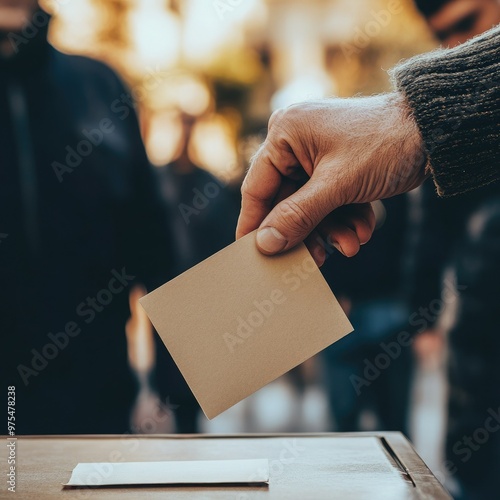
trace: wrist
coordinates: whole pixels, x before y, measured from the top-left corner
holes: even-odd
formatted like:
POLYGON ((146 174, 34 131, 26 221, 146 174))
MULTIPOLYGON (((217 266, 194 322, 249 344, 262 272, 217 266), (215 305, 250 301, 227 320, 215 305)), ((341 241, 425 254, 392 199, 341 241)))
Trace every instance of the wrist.
POLYGON ((404 95, 400 91, 387 94, 388 108, 392 110, 391 124, 393 140, 399 145, 400 153, 395 161, 401 180, 406 181, 410 185, 401 185, 404 191, 415 188, 419 185, 430 175, 429 160, 422 134, 414 117, 413 112, 404 95))

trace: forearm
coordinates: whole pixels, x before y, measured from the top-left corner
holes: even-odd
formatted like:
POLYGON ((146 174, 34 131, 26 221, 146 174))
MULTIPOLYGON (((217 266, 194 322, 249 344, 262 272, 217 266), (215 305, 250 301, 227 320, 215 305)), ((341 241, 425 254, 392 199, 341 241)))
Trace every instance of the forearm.
POLYGON ((392 73, 396 88, 404 95, 422 134, 429 161, 428 165, 432 173, 440 195, 449 196, 472 190, 495 181, 499 179, 500 105, 500 26, 454 49, 437 51, 414 58, 395 68, 392 73))

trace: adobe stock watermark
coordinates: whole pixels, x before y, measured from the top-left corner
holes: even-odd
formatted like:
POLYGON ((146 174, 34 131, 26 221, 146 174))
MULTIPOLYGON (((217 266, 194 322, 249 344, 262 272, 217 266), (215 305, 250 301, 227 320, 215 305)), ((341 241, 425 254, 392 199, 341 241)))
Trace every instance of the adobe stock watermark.
POLYGON ((173 411, 180 406, 170 402, 170 398, 166 397, 165 402, 160 401, 154 413, 144 419, 132 427, 131 431, 123 433, 120 440, 122 446, 118 449, 115 448, 108 453, 103 462, 93 464, 92 469, 83 479, 85 485, 77 490, 80 498, 86 498, 94 493, 94 487, 102 486, 107 478, 111 476, 114 470, 114 464, 126 462, 130 461, 132 457, 129 454, 135 453, 143 442, 140 437, 136 437, 137 434, 153 434, 157 433, 157 429, 162 427, 162 423, 169 419, 173 411))
POLYGON ((164 402, 158 398, 157 404, 154 408, 153 412, 146 416, 141 417, 138 421, 132 421, 131 426, 131 432, 134 434, 154 434, 163 433, 162 429, 162 425, 170 419, 174 415, 174 410, 178 409, 180 405, 172 403, 168 395, 164 402))
POLYGON ((370 12, 370 18, 361 29, 358 25, 354 31, 352 42, 343 42, 341 45, 342 52, 345 58, 349 59, 358 54, 370 44, 372 38, 379 36, 383 29, 387 27, 391 22, 394 15, 398 15, 403 12, 403 6, 400 0, 389 0, 385 9, 381 9, 377 11, 372 9, 370 12))
POLYGON ((202 190, 195 188, 192 190, 193 196, 191 204, 180 203, 178 206, 179 211, 186 225, 189 225, 193 216, 197 216, 209 206, 212 200, 218 196, 225 187, 224 183, 215 178, 213 181, 206 183, 202 190))
POLYGON ((214 176, 213 180, 206 183, 201 189, 197 188, 192 188, 193 197, 190 203, 181 203, 178 205, 178 209, 186 225, 191 224, 191 218, 199 215, 208 208, 212 201, 216 199, 228 186, 230 182, 234 164, 232 163, 220 173, 218 177, 214 176))
POLYGON ((474 452, 478 451, 483 445, 487 443, 492 435, 500 430, 500 407, 495 411, 492 407, 487 410, 488 415, 485 419, 482 427, 479 427, 474 430, 471 435, 465 435, 452 446, 453 455, 459 456, 462 463, 468 462, 471 458, 474 452))
POLYGON ((90 130, 83 129, 81 133, 84 138, 79 141, 74 147, 67 145, 65 149, 67 154, 63 163, 54 160, 51 165, 57 178, 60 183, 64 180, 64 174, 73 172, 82 162, 84 158, 89 156, 93 152, 95 147, 99 146, 103 142, 105 135, 113 133, 117 128, 109 118, 104 118, 99 122, 98 127, 90 130))
POLYGON ((441 471, 433 471, 438 480, 444 484, 447 476, 452 476, 458 471, 457 462, 454 458, 457 457, 463 465, 473 457, 474 453, 480 450, 482 446, 488 443, 492 436, 500 431, 500 406, 498 409, 488 408, 486 412, 487 415, 484 420, 482 426, 476 428, 471 434, 465 435, 454 443, 451 448, 453 456, 448 458, 443 462, 441 471))
POLYGON ((103 486, 107 478, 111 476, 115 469, 114 464, 127 462, 130 461, 129 453, 134 453, 139 447, 141 441, 137 438, 130 438, 128 434, 124 434, 121 439, 123 446, 121 449, 112 449, 107 455, 106 459, 99 463, 93 463, 91 469, 84 477, 80 476, 79 478, 85 485, 80 487, 73 492, 80 498, 88 498, 95 493, 94 487, 103 486))
MULTIPOLYGON (((238 316, 236 319, 236 325, 233 333, 224 332, 222 337, 230 353, 234 353, 237 348, 261 329, 266 322, 274 313, 287 299, 284 289, 278 288, 272 290, 268 296, 262 299, 253 301, 252 308, 248 314, 238 316)), ((300 265, 295 265, 289 270, 283 273, 281 277, 282 282, 287 286, 289 292, 293 292, 299 289, 304 281, 308 279, 312 273, 317 272, 317 267, 312 258, 309 256, 304 258, 300 265)))
POLYGON ((8 467, 7 478, 7 490, 12 493, 16 493, 17 471, 16 472, 17 449, 17 438, 7 438, 7 447, 8 451, 7 460, 8 467))
MULTIPOLYGON (((288 439, 284 440, 282 448, 279 453, 278 458, 269 461, 269 470, 270 478, 275 479, 283 474, 286 466, 295 462, 300 456, 300 455, 306 451, 306 447, 300 445, 295 437, 294 439, 288 439)), ((266 471, 258 470, 249 477, 249 483, 257 477, 264 475, 266 471)), ((247 492, 242 492, 237 495, 237 500, 246 500, 250 498, 247 492)))
MULTIPOLYGON (((32 356, 29 365, 23 364, 18 364, 17 369, 18 373, 25 386, 28 386, 31 377, 37 377, 48 365, 50 361, 55 359, 69 344, 71 339, 79 336, 83 330, 83 326, 77 321, 73 320, 67 322, 62 330, 56 333, 50 332, 47 335, 48 341, 39 349, 32 348, 30 352, 32 356)), ((125 267, 119 272, 114 269, 111 272, 112 277, 110 278, 106 287, 100 290, 92 297, 88 297, 78 305, 75 310, 76 315, 86 324, 92 323, 99 313, 103 311, 113 300, 115 296, 119 294, 128 287, 131 282, 135 279, 135 276, 127 274, 125 267)))
MULTIPOLYGON (((363 387, 368 387, 380 377, 382 373, 390 367, 393 362, 399 358, 403 351, 405 349, 412 345, 413 339, 409 332, 402 331, 397 335, 395 340, 380 343, 380 352, 371 360, 364 358, 364 368, 362 376, 351 374, 349 379, 357 395, 360 395, 363 387)), ((432 300, 426 308, 422 306, 416 311, 411 314, 408 321, 410 326, 417 328, 416 334, 421 333, 429 328, 429 325, 437 320, 446 306, 456 301, 459 296, 459 292, 466 289, 466 286, 456 284, 447 279, 444 283, 441 298, 432 300)))
POLYGON ((145 99, 148 93, 156 89, 166 77, 166 75, 171 76, 171 72, 163 70, 158 66, 154 69, 149 69, 142 81, 131 88, 130 92, 124 92, 117 98, 110 103, 109 109, 113 113, 112 118, 108 117, 104 117, 96 123, 95 127, 91 129, 82 129, 81 134, 82 138, 75 144, 65 146, 65 157, 59 161, 53 161, 51 165, 59 183, 63 182, 65 174, 70 174, 81 165, 85 158, 89 157, 97 147, 101 146, 107 137, 112 134, 117 130, 117 123, 115 123, 115 118, 121 121, 125 121, 131 114, 133 109, 145 99))
MULTIPOLYGON (((177 207, 186 225, 190 224, 193 217, 196 217, 206 210, 215 199, 229 187, 232 181, 235 181, 236 173, 238 170, 238 163, 233 161, 226 164, 223 170, 219 171, 216 176, 202 187, 192 189, 193 197, 189 203, 179 203, 177 207)), ((254 148, 250 144, 252 140, 255 136, 251 136, 238 145, 238 152, 239 156, 245 156, 249 150, 254 148)))

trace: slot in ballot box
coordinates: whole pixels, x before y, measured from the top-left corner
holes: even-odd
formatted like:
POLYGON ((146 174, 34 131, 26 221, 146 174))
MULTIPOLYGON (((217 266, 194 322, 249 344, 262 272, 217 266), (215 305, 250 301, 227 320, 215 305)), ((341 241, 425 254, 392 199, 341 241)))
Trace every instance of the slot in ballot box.
MULTIPOLYGON (((426 499, 438 500, 451 498, 402 434, 395 432, 369 433, 271 434, 217 435, 29 436, 18 436, 16 443, 16 490, 18 498, 40 500, 93 498, 106 499, 166 499, 179 500, 204 499, 251 500, 256 499, 283 500, 374 499, 393 500, 426 499), (269 459, 269 484, 247 485, 165 485, 145 486, 133 485, 96 488, 64 487, 77 463, 96 463, 139 462, 136 473, 138 481, 148 461, 239 460, 243 459, 269 459)), ((95 473, 106 474, 106 468, 95 473)))

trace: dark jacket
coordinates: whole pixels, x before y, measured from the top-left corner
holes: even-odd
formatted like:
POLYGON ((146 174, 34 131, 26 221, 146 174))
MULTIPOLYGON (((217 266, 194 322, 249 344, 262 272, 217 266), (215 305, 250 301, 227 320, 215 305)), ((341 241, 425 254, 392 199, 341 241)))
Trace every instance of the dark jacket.
POLYGON ((464 440, 481 428, 493 412, 497 416, 499 403, 498 389, 500 382, 498 363, 500 356, 497 309, 500 298, 500 262, 498 258, 500 249, 500 184, 494 184, 457 197, 443 199, 438 197, 432 182, 426 182, 421 190, 420 204, 421 220, 414 246, 415 266, 413 275, 412 312, 427 309, 429 316, 418 315, 418 322, 413 323, 417 332, 433 327, 444 305, 454 312, 452 326, 448 334, 448 420, 446 453, 451 473, 459 478, 471 498, 493 498, 498 490, 498 478, 496 472, 500 455, 500 437, 494 432, 476 451, 474 442, 470 448, 464 440), (451 269, 453 276, 443 284, 445 269, 451 269), (433 312, 432 304, 438 305, 433 312))
POLYGON ((49 46, 42 29, 14 58, 0 61, 0 308, 2 340, 1 381, 3 387, 16 386, 17 433, 124 433, 128 426, 128 413, 136 393, 135 383, 128 366, 124 325, 129 315, 128 294, 133 282, 145 283, 150 290, 170 278, 171 252, 165 213, 152 169, 147 160, 133 109, 119 101, 127 91, 113 72, 103 64, 86 58, 63 55, 49 46))

